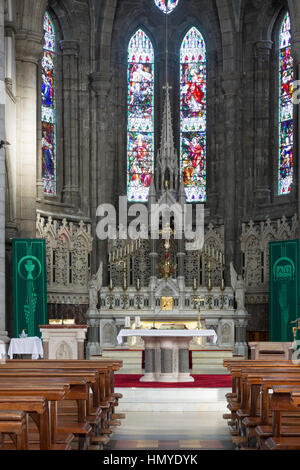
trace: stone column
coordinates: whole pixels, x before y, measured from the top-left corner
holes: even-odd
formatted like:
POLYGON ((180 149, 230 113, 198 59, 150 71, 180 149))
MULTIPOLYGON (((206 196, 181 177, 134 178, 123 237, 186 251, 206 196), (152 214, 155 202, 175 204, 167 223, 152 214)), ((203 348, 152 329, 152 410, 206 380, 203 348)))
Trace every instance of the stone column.
POLYGON ((265 204, 270 203, 271 192, 269 184, 269 134, 270 114, 269 110, 270 88, 270 52, 272 48, 273 41, 257 41, 255 55, 256 61, 255 84, 256 82, 255 95, 256 104, 255 109, 256 135, 255 170, 255 196, 257 204, 265 204))
MULTIPOLYGON (((91 216, 92 220, 96 220, 96 215, 97 207, 102 203, 114 203, 114 173, 115 163, 108 148, 113 142, 112 136, 114 131, 110 127, 108 117, 111 111, 109 108, 108 97, 111 87, 112 74, 104 74, 97 72, 90 75, 90 81, 91 87, 95 94, 95 121, 96 143, 95 155, 96 161, 93 162, 91 176, 92 191, 91 204, 91 216), (102 176, 105 171, 105 177, 102 176)), ((96 273, 102 260, 103 264, 103 270, 104 276, 103 281, 103 285, 108 285, 108 280, 107 275, 108 271, 107 266, 107 241, 96 240, 96 255, 93 261, 93 269, 96 273)))
MULTIPOLYGON (((5 204, 6 184, 5 177, 6 173, 5 164, 5 151, 3 147, 0 151, 0 346, 6 345, 9 341, 6 330, 5 292, 5 204)), ((0 86, 1 90, 0 97, 0 140, 5 140, 5 73, 4 66, 5 62, 4 43, 4 3, 2 0, 0 3, 0 61, 0 86)))
POLYGON ((192 338, 176 338, 176 341, 178 345, 178 381, 181 382, 194 382, 194 378, 190 376, 189 358, 189 354, 190 344, 192 338))
POLYGON ((79 77, 78 66, 79 44, 77 41, 69 41, 65 40, 59 42, 62 53, 63 85, 63 99, 64 151, 64 173, 63 196, 63 203, 77 207, 81 206, 80 205, 79 175, 80 167, 79 124, 79 77))
MULTIPOLYGON (((178 283, 180 291, 184 291, 185 287, 185 273, 184 266, 186 254, 185 249, 185 241, 184 224, 185 222, 184 217, 185 211, 184 213, 184 208, 186 201, 184 186, 185 185, 181 184, 179 190, 179 204, 181 205, 183 217, 183 225, 179 240, 178 241, 178 254, 177 252, 178 260, 178 283)), ((183 296, 181 296, 179 308, 184 308, 183 301, 183 296)))
POLYGON ((145 337, 141 337, 144 341, 145 345, 145 372, 144 376, 139 380, 142 382, 155 382, 159 376, 160 372, 160 368, 157 367, 157 360, 159 355, 160 357, 159 341, 157 338, 145 337))
POLYGON ((19 225, 19 233, 21 237, 28 238, 35 238, 36 234, 36 210, 37 178, 37 109, 39 102, 37 96, 37 89, 38 65, 41 58, 42 50, 42 38, 40 34, 22 31, 16 35, 16 59, 17 81, 17 153, 18 157, 17 168, 17 201, 17 217, 19 225))
POLYGON ((235 325, 235 339, 234 354, 237 355, 242 356, 247 359, 248 359, 248 347, 246 339, 248 320, 249 315, 248 315, 246 311, 244 315, 240 314, 236 315, 234 319, 235 325))
POLYGON ((88 338, 88 342, 86 350, 86 358, 87 360, 91 359, 91 356, 96 356, 100 354, 100 315, 97 309, 89 309, 86 315, 88 327, 88 332, 87 336, 88 338))
POLYGON ((240 254, 240 244, 238 230, 239 224, 237 174, 237 167, 239 163, 240 153, 239 139, 241 126, 239 117, 240 103, 240 98, 239 93, 241 86, 241 75, 233 72, 229 74, 223 74, 222 81, 222 87, 224 95, 224 115, 226 118, 224 121, 225 145, 225 165, 224 169, 225 189, 224 211, 225 241, 225 262, 226 270, 225 274, 226 285, 230 285, 230 262, 233 262, 236 270, 240 272, 241 259, 240 254))

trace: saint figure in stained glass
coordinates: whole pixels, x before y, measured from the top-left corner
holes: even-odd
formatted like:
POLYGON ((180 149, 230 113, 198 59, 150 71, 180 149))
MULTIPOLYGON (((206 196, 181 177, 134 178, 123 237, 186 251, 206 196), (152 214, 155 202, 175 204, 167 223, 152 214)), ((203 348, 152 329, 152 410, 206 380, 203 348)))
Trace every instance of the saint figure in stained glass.
POLYGON ((280 46, 279 57, 279 141, 279 195, 285 195, 290 193, 293 180, 294 167, 293 160, 293 103, 292 99, 293 95, 293 81, 294 77, 293 60, 291 53, 291 24, 289 14, 287 13, 281 25, 279 41, 280 46))
POLYGON ((128 174, 128 200, 132 202, 145 202, 148 200, 154 164, 154 53, 152 44, 150 40, 142 30, 138 30, 130 41, 128 51, 128 121, 127 144, 128 174))
POLYGON ((41 111, 42 129, 42 178, 43 188, 45 195, 53 196, 56 195, 56 137, 55 96, 55 64, 56 52, 55 29, 49 14, 47 12, 44 17, 44 39, 43 56, 41 64, 42 71, 41 84, 41 101, 42 107, 41 111))
POLYGON ((205 202, 206 198, 206 48, 204 38, 194 26, 187 34, 184 39, 181 48, 181 114, 181 171, 186 192, 187 202, 205 202))

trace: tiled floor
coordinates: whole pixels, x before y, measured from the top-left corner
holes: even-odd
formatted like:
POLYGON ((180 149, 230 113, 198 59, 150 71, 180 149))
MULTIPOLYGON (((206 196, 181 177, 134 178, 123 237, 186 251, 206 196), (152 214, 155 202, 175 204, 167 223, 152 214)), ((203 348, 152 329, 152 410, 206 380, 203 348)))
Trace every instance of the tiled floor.
POLYGON ((208 411, 180 412, 145 412, 141 411, 137 412, 130 411, 126 412, 126 419, 122 421, 122 426, 116 429, 107 448, 109 450, 188 450, 192 449, 207 450, 233 450, 231 437, 228 428, 227 423, 222 417, 224 412, 226 412, 226 405, 225 394, 229 390, 218 390, 218 397, 221 393, 224 397, 224 410, 220 411, 220 398, 216 404, 217 411, 208 411))

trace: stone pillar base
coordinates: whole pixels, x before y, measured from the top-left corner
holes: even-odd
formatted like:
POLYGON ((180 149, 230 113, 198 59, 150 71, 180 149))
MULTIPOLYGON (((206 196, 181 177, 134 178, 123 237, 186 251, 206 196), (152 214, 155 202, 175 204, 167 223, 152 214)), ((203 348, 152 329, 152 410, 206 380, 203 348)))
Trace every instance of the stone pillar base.
POLYGON ((140 380, 140 382, 155 382, 157 381, 157 377, 156 374, 152 373, 146 373, 140 380))
POLYGON ((239 356, 243 356, 246 359, 248 359, 248 345, 245 343, 236 343, 234 349, 234 354, 239 356))
POLYGON ((188 383, 186 382, 193 383, 195 382, 195 379, 189 374, 191 373, 179 373, 178 376, 178 380, 176 381, 186 383, 188 383))
POLYGON ((158 381, 158 382, 167 383, 177 383, 178 381, 178 375, 176 375, 173 373, 162 373, 159 378, 158 381))
POLYGON ((93 356, 99 356, 100 352, 100 343, 98 342, 89 342, 87 345, 86 352, 87 360, 88 360, 93 356))

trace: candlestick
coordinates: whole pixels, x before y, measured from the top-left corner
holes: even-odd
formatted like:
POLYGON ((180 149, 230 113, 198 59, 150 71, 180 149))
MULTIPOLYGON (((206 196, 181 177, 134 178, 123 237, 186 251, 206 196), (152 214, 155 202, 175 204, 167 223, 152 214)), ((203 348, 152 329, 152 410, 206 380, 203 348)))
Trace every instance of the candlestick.
POLYGON ((112 292, 113 294, 113 288, 114 290, 112 279, 110 279, 110 288, 109 286, 110 294, 110 305, 109 309, 112 310, 113 310, 113 297, 112 292))

